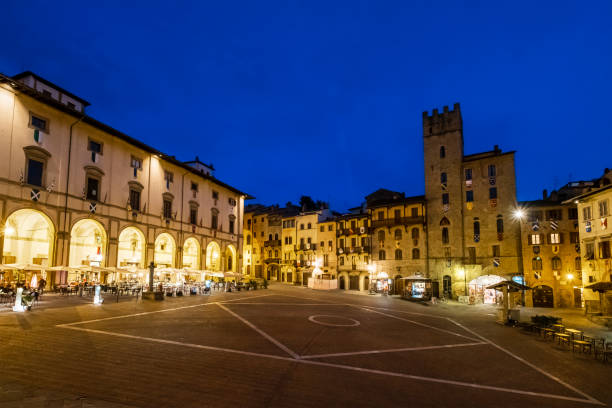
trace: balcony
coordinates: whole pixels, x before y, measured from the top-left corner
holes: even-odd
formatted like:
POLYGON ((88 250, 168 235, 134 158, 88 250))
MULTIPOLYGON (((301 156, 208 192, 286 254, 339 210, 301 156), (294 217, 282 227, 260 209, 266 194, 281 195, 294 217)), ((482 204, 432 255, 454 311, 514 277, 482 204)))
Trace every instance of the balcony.
POLYGON ((353 247, 347 246, 349 247, 338 248, 336 252, 337 252, 337 255, 353 254, 368 253, 370 252, 370 247, 368 246, 357 246, 353 247))
POLYGON ((392 218, 380 220, 372 220, 372 228, 386 227, 390 227, 398 225, 408 225, 423 224, 424 220, 424 216, 419 216, 415 217, 404 217, 392 218))
POLYGON ((343 236, 356 235, 367 234, 369 231, 368 227, 355 227, 357 228, 352 228, 338 229, 336 233, 336 237, 343 236))
POLYGON ((312 251, 316 250, 317 244, 313 243, 308 244, 308 243, 304 244, 296 244, 295 247, 295 251, 312 251))
POLYGON ((281 240, 266 240, 268 241, 264 241, 264 247, 270 247, 281 246, 281 240))

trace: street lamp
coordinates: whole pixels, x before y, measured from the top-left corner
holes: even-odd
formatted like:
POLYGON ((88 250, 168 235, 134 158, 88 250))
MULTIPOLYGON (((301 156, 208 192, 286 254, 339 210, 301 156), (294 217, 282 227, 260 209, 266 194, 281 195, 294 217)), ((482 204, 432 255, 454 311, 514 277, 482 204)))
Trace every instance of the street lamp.
POLYGON ((375 264, 370 264, 369 266, 368 264, 368 269, 370 276, 369 282, 369 286, 368 290, 371 295, 373 292, 372 287, 373 289, 373 276, 375 272, 376 268, 375 264))

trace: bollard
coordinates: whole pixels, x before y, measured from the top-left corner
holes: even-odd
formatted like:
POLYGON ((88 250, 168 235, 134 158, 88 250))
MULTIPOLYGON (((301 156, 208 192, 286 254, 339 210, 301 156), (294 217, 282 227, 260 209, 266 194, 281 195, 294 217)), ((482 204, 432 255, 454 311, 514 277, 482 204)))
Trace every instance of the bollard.
POLYGON ((96 285, 95 288, 94 303, 95 305, 99 305, 103 303, 103 300, 101 296, 101 289, 100 285, 96 285))
POLYGON ((15 304, 13 307, 13 311, 16 312, 22 312, 26 311, 22 304, 22 301, 23 287, 18 287, 20 288, 17 288, 15 304))

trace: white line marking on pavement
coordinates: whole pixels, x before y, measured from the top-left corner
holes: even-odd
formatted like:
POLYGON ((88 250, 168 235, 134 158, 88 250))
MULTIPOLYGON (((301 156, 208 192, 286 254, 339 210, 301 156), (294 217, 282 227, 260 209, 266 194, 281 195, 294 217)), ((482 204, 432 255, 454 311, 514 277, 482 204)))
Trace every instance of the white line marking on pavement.
MULTIPOLYGON (((343 304, 329 303, 297 303, 263 302, 233 302, 232 305, 271 305, 294 306, 347 306, 343 304)), ((218 302, 221 303, 223 302, 218 302)))
POLYGON ((485 342, 475 342, 473 343, 468 343, 433 346, 410 347, 402 348, 375 350, 352 352, 335 353, 331 354, 307 355, 302 355, 301 358, 304 359, 310 359, 321 358, 336 357, 358 355, 377 354, 398 352, 413 351, 419 351, 439 349, 448 348, 463 347, 481 345, 489 344, 485 342))
POLYGON ((502 347, 490 340, 470 329, 450 318, 446 318, 451 322, 468 332, 476 336, 485 342, 509 355, 531 368, 578 394, 586 398, 594 404, 605 406, 605 404, 585 393, 579 390, 575 387, 565 382, 559 378, 553 375, 531 363, 521 357, 502 347))
POLYGON ((65 325, 60 325, 62 328, 98 334, 102 334, 136 340, 142 340, 171 345, 206 350, 218 351, 277 360, 298 363, 335 368, 365 373, 388 376, 410 379, 420 381, 453 385, 485 390, 497 391, 529 396, 579 402, 589 404, 606 405, 592 398, 584 399, 559 395, 526 391, 514 389, 483 385, 458 381, 441 379, 414 375, 363 368, 339 364, 330 363, 305 359, 299 359, 245 351, 188 343, 117 333, 71 326, 65 325))
POLYGON ((452 331, 432 326, 419 322, 413 320, 407 319, 390 314, 382 312, 377 310, 369 309, 363 306, 355 306, 369 312, 380 314, 385 316, 399 320, 404 321, 420 326, 428 328, 456 336, 468 339, 472 341, 478 341, 478 339, 460 334, 452 331))
POLYGON ((390 311, 401 313, 414 315, 427 317, 428 318, 433 318, 445 320, 448 318, 444 316, 414 312, 412 312, 381 307, 369 306, 364 305, 350 304, 353 306, 363 307, 390 311))
POLYGON ((265 338, 290 355, 295 359, 299 359, 300 356, 281 343, 265 332, 247 320, 237 314, 222 304, 218 304, 218 306, 226 311, 257 332, 265 338))
POLYGON ((343 369, 366 373, 383 375, 410 379, 422 381, 446 384, 466 387, 478 389, 489 390, 509 393, 532 396, 579 402, 584 403, 600 405, 606 405, 594 399, 584 399, 553 394, 534 392, 500 387, 484 385, 459 381, 442 379, 392 372, 356 367, 351 366, 303 359, 298 361, 300 363, 323 366, 343 369))
POLYGON ((92 333, 99 334, 104 334, 119 337, 137 340, 143 340, 171 345, 188 347, 208 350, 219 351, 238 354, 260 357, 283 360, 286 361, 294 361, 294 359, 286 357, 260 353, 225 348, 219 347, 202 345, 198 344, 181 342, 163 339, 154 338, 141 336, 111 332, 100 330, 78 327, 62 325, 60 327, 68 329, 92 333))
MULTIPOLYGON (((56 327, 63 327, 97 322, 110 320, 121 319, 131 317, 142 316, 152 314, 160 313, 185 309, 203 306, 213 305, 217 304, 222 303, 232 302, 236 300, 242 300, 245 298, 240 298, 242 299, 226 300, 227 301, 201 303, 193 305, 182 306, 178 307, 153 311, 130 314, 96 319, 89 320, 70 323, 60 324, 56 325, 56 327)), ((263 295, 248 297, 249 299, 269 296, 273 296, 270 294, 266 295, 263 295)))

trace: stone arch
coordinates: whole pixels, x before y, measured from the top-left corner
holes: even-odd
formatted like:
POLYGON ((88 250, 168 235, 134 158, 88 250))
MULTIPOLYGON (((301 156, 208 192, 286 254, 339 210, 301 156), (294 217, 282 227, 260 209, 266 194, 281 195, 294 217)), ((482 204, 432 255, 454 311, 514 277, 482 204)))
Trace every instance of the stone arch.
POLYGON ((75 267, 86 265, 104 267, 106 264, 107 233, 103 225, 98 221, 91 218, 85 218, 76 222, 72 227, 71 232, 69 250, 69 259, 68 266, 75 267))
POLYGON ((144 233, 138 228, 133 226, 129 226, 124 228, 119 235, 118 242, 117 265, 119 267, 123 267, 133 265, 144 269, 146 241, 144 233))
POLYGON ((236 256, 236 250, 234 246, 230 244, 226 247, 225 254, 225 270, 228 271, 232 272, 236 272, 236 265, 237 261, 236 256))
POLYGON ((369 273, 367 272, 362 272, 360 275, 359 280, 360 278, 359 286, 361 291, 367 291, 369 288, 369 273))
POLYGON ((182 258, 182 265, 184 268, 199 269, 201 268, 200 255, 201 257, 201 249, 199 241, 195 237, 190 237, 185 240, 183 245, 182 258))
POLYGON ((219 244, 215 240, 208 243, 206 250, 206 269, 212 271, 221 271, 221 252, 219 244))
POLYGON ((154 262, 157 267, 175 267, 176 243, 173 236, 166 232, 164 232, 159 234, 155 240, 154 251, 154 262))
POLYGON ((338 275, 338 288, 345 290, 349 290, 349 276, 348 272, 340 272, 338 275))
POLYGON ((55 226, 49 217, 41 211, 33 209, 19 209, 10 214, 7 218, 4 227, 3 263, 36 264, 51 266, 54 252, 55 234, 55 226))

